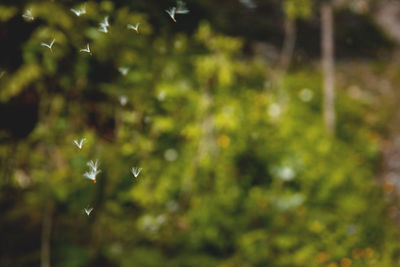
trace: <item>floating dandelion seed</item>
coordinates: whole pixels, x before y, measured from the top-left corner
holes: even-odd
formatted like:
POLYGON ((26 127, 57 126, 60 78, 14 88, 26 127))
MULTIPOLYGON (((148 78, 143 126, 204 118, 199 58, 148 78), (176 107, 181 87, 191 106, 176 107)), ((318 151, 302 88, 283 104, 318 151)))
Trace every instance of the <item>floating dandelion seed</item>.
POLYGON ((129 70, 130 69, 125 67, 121 67, 118 69, 121 74, 125 76, 127 74, 129 70))
POLYGON ((95 162, 91 160, 87 164, 91 169, 90 171, 85 173, 84 176, 85 177, 89 179, 93 180, 94 183, 96 183, 96 177, 101 171, 102 170, 98 170, 98 160, 95 161, 95 162))
POLYGON ((6 71, 2 71, 1 73, 0 71, 0 79, 4 76, 5 72, 6 71))
POLYGON ((78 17, 87 13, 86 10, 86 9, 87 8, 83 7, 79 9, 75 9, 71 8, 70 10, 77 16, 78 16, 78 17))
POLYGON ((177 3, 177 5, 175 13, 178 14, 185 14, 189 13, 189 11, 186 7, 186 4, 182 1, 178 0, 177 3))
POLYGON ((93 211, 93 208, 91 208, 87 207, 89 208, 84 208, 84 211, 87 215, 89 217, 91 212, 93 211))
POLYGON ((176 22, 175 15, 176 9, 177 8, 173 7, 172 8, 165 10, 174 22, 176 22))
POLYGON ((131 169, 131 173, 133 174, 136 179, 137 179, 137 178, 140 173, 142 169, 143 168, 133 167, 131 169))
POLYGON ((80 52, 86 52, 90 54, 91 56, 92 54, 92 53, 89 46, 89 43, 87 43, 87 48, 83 49, 80 49, 80 52))
POLYGON ((33 21, 34 19, 34 17, 33 17, 31 9, 26 10, 25 13, 21 16, 24 18, 28 20, 29 20, 33 21))
POLYGON ((52 49, 52 47, 56 39, 54 38, 50 44, 49 44, 42 42, 41 41, 41 45, 49 48, 51 52, 53 52, 52 49))
POLYGON ((100 24, 100 28, 99 31, 106 33, 108 32, 108 29, 106 29, 110 26, 109 24, 108 17, 107 15, 104 19, 104 21, 99 23, 100 24))
POLYGON ((138 33, 139 33, 138 28, 140 24, 141 23, 136 23, 136 25, 134 26, 130 24, 127 25, 127 28, 130 29, 134 30, 138 33))
POLYGON ((176 22, 175 15, 178 14, 185 14, 189 13, 189 11, 186 7, 185 3, 182 1, 177 0, 177 5, 176 7, 172 7, 166 10, 165 10, 174 22, 176 22))
POLYGON ((82 149, 83 145, 86 141, 86 138, 81 139, 79 142, 76 140, 74 140, 73 143, 80 149, 82 149))

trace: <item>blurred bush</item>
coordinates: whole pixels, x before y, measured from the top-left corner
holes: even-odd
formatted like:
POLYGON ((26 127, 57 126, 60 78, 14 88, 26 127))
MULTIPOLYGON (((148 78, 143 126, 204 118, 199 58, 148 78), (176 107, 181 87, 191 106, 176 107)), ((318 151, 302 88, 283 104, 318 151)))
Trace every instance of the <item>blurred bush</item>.
MULTIPOLYGON (((13 52, 21 56, 16 68, 8 68, 0 81, 0 103, 3 125, 0 130, 1 172, 0 195, 2 244, 0 255, 0 266, 30 266, 39 265, 44 215, 51 218, 51 261, 54 266, 353 266, 394 266, 398 261, 398 228, 387 218, 383 192, 373 181, 378 161, 378 142, 371 127, 364 119, 370 108, 340 91, 338 97, 339 128, 337 139, 332 139, 324 134, 321 112, 321 79, 317 70, 305 67, 289 73, 281 83, 276 82, 273 69, 260 59, 243 57, 243 40, 218 34, 209 23, 203 21, 193 35, 154 29, 147 16, 110 1, 86 2, 87 15, 77 17, 69 11, 70 5, 56 2, 38 1, 22 7, 0 5, 0 16, 9 31, 8 23, 25 29, 13 52), (101 172, 95 185, 83 177, 88 160, 99 159, 101 172), (97 31, 98 24, 108 15, 111 25, 108 34, 97 31), (36 20, 24 23, 19 16, 29 7, 36 20), (143 170, 137 181, 130 173, 131 166, 141 166, 143 170), (81 150, 74 146, 72 140, 85 137, 88 141, 81 150), (128 30, 126 24, 140 22, 139 34, 128 30), (56 39, 52 52, 39 44, 49 41, 56 39), (78 52, 89 42, 93 55, 78 52), (89 205, 95 208, 89 218, 81 210, 89 205), (11 114, 20 114, 17 121, 11 114)), ((172 23, 166 15, 165 23, 172 23)))

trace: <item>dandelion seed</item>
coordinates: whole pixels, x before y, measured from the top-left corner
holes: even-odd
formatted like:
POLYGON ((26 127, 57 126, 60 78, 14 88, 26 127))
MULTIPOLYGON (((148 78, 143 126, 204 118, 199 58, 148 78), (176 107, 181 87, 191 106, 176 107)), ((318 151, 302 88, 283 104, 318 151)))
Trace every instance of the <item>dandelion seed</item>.
POLYGON ((87 13, 86 10, 86 8, 84 7, 79 8, 81 9, 75 9, 71 8, 70 10, 77 16, 78 16, 78 17, 87 13))
POLYGON ((73 143, 80 149, 82 149, 83 145, 86 141, 86 138, 81 139, 79 142, 76 140, 74 140, 73 143))
POLYGON ((0 79, 4 76, 5 72, 6 71, 2 71, 1 73, 0 71, 0 79))
POLYGON ((49 44, 42 42, 41 41, 41 45, 49 48, 51 52, 53 52, 52 49, 52 47, 56 39, 54 38, 50 44, 49 44))
POLYGON ((185 14, 189 13, 189 11, 186 7, 186 4, 182 1, 178 0, 177 3, 177 5, 175 13, 178 14, 185 14))
POLYGON ((89 208, 84 208, 84 211, 87 215, 89 217, 91 212, 93 211, 93 208, 91 208, 87 207, 89 208))
POLYGON ((136 179, 137 179, 137 178, 140 173, 142 169, 143 168, 133 167, 131 169, 131 173, 133 174, 136 179))
POLYGON ((189 11, 186 7, 186 4, 182 1, 178 0, 177 2, 177 6, 176 7, 172 7, 166 10, 165 10, 174 22, 176 22, 175 15, 178 14, 185 14, 189 13, 189 11))
POLYGON ((173 7, 172 8, 165 10, 174 22, 176 22, 175 15, 176 9, 177 8, 173 7))
POLYGON ((92 53, 89 46, 89 43, 87 43, 87 48, 83 49, 80 49, 80 52, 86 52, 90 54, 91 56, 92 54, 92 53))
POLYGON ((87 167, 88 165, 91 169, 90 171, 85 173, 84 176, 85 177, 89 179, 93 180, 94 183, 96 183, 96 177, 101 171, 102 170, 98 170, 98 160, 95 161, 95 162, 91 160, 92 161, 87 162, 87 167))
POLYGON ((107 15, 104 19, 104 21, 99 23, 100 24, 100 28, 98 30, 102 32, 107 33, 108 31, 108 29, 107 29, 110 25, 108 20, 108 16, 107 15))
POLYGON ((24 18, 28 20, 29 20, 33 21, 34 19, 34 17, 33 17, 31 9, 26 10, 25 13, 21 16, 24 18))
POLYGON ((127 25, 128 30, 129 29, 132 29, 136 31, 138 33, 139 33, 138 28, 140 24, 141 23, 136 23, 136 25, 134 26, 130 24, 127 25))

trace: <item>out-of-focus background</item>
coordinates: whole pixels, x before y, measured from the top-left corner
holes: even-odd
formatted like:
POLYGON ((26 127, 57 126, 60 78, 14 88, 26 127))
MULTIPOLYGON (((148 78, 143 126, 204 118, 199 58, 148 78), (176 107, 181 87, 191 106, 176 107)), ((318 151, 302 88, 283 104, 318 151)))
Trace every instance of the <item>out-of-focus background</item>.
POLYGON ((99 1, 1 0, 0 8, 0 266, 341 266, 396 266, 400 264, 400 216, 398 194, 400 190, 400 50, 400 2, 387 0, 338 0, 328 1, 306 0, 188 0, 184 3, 171 1, 142 0, 99 1), (95 183, 83 176, 89 169, 86 162, 97 159, 101 170, 95 183), (176 14, 174 22, 165 10, 178 4, 191 11, 186 14, 176 14), (133 166, 143 168, 136 180, 130 170, 133 166), (88 140, 80 150, 73 142, 82 138, 88 140), (85 14, 76 17, 70 8, 87 10, 85 14), (41 44, 56 39, 51 50, 41 44), (110 24, 99 31, 106 15, 110 24), (88 43, 92 54, 80 52, 88 43), (139 24, 138 33, 126 26, 139 24), (94 208, 89 217, 84 208, 94 208))

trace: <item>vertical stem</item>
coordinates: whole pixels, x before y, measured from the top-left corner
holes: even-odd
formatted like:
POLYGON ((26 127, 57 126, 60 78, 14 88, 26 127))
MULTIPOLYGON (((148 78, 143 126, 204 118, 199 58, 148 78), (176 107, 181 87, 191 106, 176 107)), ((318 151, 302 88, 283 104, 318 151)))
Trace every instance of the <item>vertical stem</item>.
POLYGON ((281 69, 285 72, 286 70, 290 65, 294 50, 296 38, 296 24, 294 20, 290 18, 286 15, 285 17, 284 24, 284 35, 285 33, 284 39, 283 46, 280 57, 280 65, 281 69))
POLYGON ((42 230, 41 255, 41 267, 50 267, 50 261, 51 256, 50 252, 51 240, 52 216, 52 207, 50 203, 46 203, 43 216, 42 230))
POLYGON ((328 133, 333 136, 335 131, 336 118, 335 117, 335 108, 334 104, 335 98, 334 84, 335 80, 334 73, 334 40, 333 33, 334 35, 333 22, 333 14, 332 7, 330 3, 323 3, 321 9, 321 35, 322 57, 323 80, 324 100, 323 99, 324 118, 325 126, 328 133))

